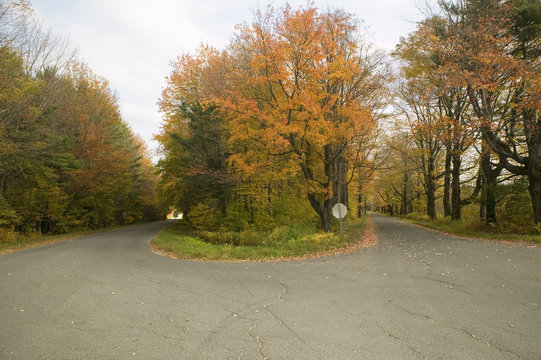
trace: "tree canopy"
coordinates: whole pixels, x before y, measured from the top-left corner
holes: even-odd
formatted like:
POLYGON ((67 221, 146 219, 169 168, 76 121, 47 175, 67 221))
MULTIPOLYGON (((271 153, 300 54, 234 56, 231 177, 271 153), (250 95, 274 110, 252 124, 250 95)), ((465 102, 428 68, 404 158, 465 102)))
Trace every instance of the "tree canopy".
POLYGON ((62 42, 58 42, 52 32, 44 32, 33 19, 30 6, 25 2, 0 2, 0 225, 1 229, 29 233, 59 233, 80 228, 92 228, 160 218, 164 215, 158 205, 156 190, 157 179, 143 141, 135 136, 121 116, 117 99, 109 88, 106 80, 96 75, 85 65, 75 59, 62 42))
MULTIPOLYGON (((257 13, 253 23, 239 26, 229 47, 221 52, 205 46, 195 55, 184 55, 175 65, 160 103, 165 116, 164 132, 158 137, 166 154, 190 160, 190 166, 182 166, 173 174, 169 155, 162 163, 163 178, 172 178, 173 186, 193 184, 212 200, 207 206, 228 213, 224 201, 233 200, 227 206, 246 209, 250 222, 255 222, 254 212, 264 214, 270 222, 280 215, 276 210, 277 200, 293 196, 290 206, 295 209, 301 193, 318 217, 321 229, 331 231, 331 208, 337 201, 349 203, 348 187, 359 170, 363 150, 370 144, 370 134, 375 133, 377 114, 385 104, 387 72, 381 56, 361 37, 358 20, 341 10, 322 12, 312 6, 295 10, 287 5, 279 9, 268 8, 257 13), (219 193, 205 191, 205 181, 193 182, 194 166, 199 168, 197 173, 210 181, 219 193), (219 146, 206 148, 205 157, 211 152, 216 162, 201 161, 200 143, 210 146, 210 140, 219 146), (228 175, 215 179, 213 175, 217 170, 228 175), (236 201, 244 202, 243 206, 234 205, 236 201)), ((192 196, 179 198, 179 205, 189 210, 196 199, 192 196)))

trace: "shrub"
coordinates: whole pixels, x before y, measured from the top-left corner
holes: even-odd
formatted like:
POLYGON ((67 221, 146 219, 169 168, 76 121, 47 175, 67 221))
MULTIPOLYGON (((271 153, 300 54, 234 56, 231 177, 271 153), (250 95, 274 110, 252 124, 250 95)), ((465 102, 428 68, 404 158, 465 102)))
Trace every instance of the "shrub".
POLYGON ((240 231, 216 231, 198 230, 194 231, 192 235, 210 244, 217 245, 250 246, 262 246, 275 245, 281 243, 286 243, 290 240, 300 239, 316 233, 316 226, 311 223, 295 223, 288 226, 282 226, 275 228, 272 232, 258 231, 251 229, 240 231))
POLYGON ((0 226, 12 227, 21 223, 21 218, 13 208, 9 205, 5 199, 0 199, 0 226))
POLYGON ((18 233, 12 230, 4 228, 0 228, 0 243, 3 243, 12 242, 16 241, 18 237, 18 233))
POLYGON ((189 221, 194 228, 201 230, 205 230, 209 231, 216 230, 217 228, 219 212, 215 209, 205 203, 199 203, 189 211, 189 221))

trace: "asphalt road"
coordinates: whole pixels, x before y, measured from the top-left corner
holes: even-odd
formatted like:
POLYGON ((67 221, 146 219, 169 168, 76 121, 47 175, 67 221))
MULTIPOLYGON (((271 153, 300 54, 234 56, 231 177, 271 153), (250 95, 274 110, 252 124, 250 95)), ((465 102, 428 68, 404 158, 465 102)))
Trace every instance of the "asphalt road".
POLYGON ((166 223, 133 226, 112 232, 0 256, 0 359, 348 359, 541 359, 541 248, 508 245, 454 238, 400 222, 395 219, 374 215, 379 242, 375 247, 327 258, 279 263, 207 263, 174 260, 149 252, 148 242, 166 223))

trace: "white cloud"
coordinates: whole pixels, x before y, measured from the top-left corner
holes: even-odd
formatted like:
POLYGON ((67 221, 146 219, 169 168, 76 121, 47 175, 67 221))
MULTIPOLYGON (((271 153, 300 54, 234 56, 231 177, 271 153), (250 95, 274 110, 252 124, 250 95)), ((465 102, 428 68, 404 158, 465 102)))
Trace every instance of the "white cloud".
POLYGON ((156 149, 157 145, 153 138, 159 131, 161 121, 161 117, 155 106, 142 105, 137 103, 133 103, 123 102, 120 108, 122 116, 126 119, 130 119, 129 123, 131 128, 146 142, 150 151, 156 149))
MULTIPOLYGON (((193 51, 202 43, 208 43, 219 48, 224 47, 233 35, 235 24, 252 21, 252 12, 259 4, 264 7, 267 1, 233 0, 86 0, 77 1, 67 0, 32 0, 39 16, 57 31, 69 35, 74 45, 78 47, 81 58, 86 61, 95 72, 109 80, 111 87, 119 96, 123 115, 134 131, 148 141, 159 131, 160 116, 155 105, 161 93, 165 77, 170 73, 170 61, 184 53, 193 51)), ((398 41, 399 36, 407 35, 415 26, 407 20, 416 20, 417 12, 411 0, 351 1, 343 0, 316 1, 316 5, 322 9, 342 8, 364 20, 377 46, 390 51, 398 41)), ((306 0, 292 0, 293 7, 306 5, 306 0)), ((284 1, 270 1, 274 6, 280 6, 284 1)))

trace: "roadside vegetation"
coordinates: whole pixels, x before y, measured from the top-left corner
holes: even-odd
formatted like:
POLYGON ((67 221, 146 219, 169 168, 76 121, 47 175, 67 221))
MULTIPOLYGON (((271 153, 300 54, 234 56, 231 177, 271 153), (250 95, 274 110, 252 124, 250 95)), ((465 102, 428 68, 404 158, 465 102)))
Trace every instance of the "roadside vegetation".
POLYGON ((179 257, 217 259, 258 259, 302 256, 349 247, 355 239, 338 240, 332 209, 338 202, 347 205, 350 227, 364 222, 363 214, 369 209, 406 217, 429 226, 468 236, 512 239, 514 233, 535 240, 541 223, 541 51, 541 2, 533 0, 496 1, 436 1, 414 31, 401 39, 390 58, 370 42, 358 18, 342 9, 320 10, 315 5, 267 7, 255 11, 253 20, 237 26, 229 44, 221 50, 205 44, 191 53, 182 54, 173 62, 158 104, 164 120, 157 136, 159 159, 154 165, 141 139, 134 134, 121 116, 118 100, 105 81, 77 59, 64 40, 40 28, 27 1, 0 1, 0 228, 3 239, 15 239, 159 219, 170 209, 183 214, 184 221, 161 233, 155 244, 179 257))
POLYGON ((335 203, 345 203, 352 218, 361 218, 366 208, 412 218, 429 226, 467 236, 511 239, 516 238, 536 240, 541 220, 541 128, 538 123, 541 97, 538 44, 541 37, 541 8, 538 1, 443 1, 436 2, 413 32, 399 40, 391 60, 367 42, 356 18, 342 10, 322 11, 312 5, 295 9, 288 5, 256 11, 252 22, 239 26, 225 50, 203 45, 198 51, 180 56, 173 66, 159 104, 164 116, 162 131, 157 137, 164 155, 157 165, 163 194, 196 231, 175 227, 162 234, 182 237, 183 250, 176 240, 167 249, 184 257, 251 258, 254 249, 270 257, 295 256, 308 246, 334 247, 331 209, 335 203), (303 223, 315 217, 316 227, 302 237, 277 236, 294 223, 303 223), (221 248, 212 256, 209 250, 221 248))
POLYGON ((427 215, 420 213, 411 213, 406 216, 398 216, 402 219, 408 222, 419 225, 450 234, 471 238, 493 240, 511 242, 524 242, 536 244, 541 244, 541 236, 537 227, 531 225, 522 227, 516 223, 504 221, 502 221, 489 227, 480 219, 478 215, 468 211, 474 208, 466 209, 464 216, 459 220, 452 220, 449 218, 444 218, 430 219, 427 215))
POLYGON ((541 230, 541 125, 539 118, 541 107, 541 77, 539 42, 541 38, 541 2, 533 0, 501 1, 465 1, 443 0, 437 2, 414 32, 401 39, 392 55, 400 66, 400 82, 397 87, 397 107, 400 113, 393 121, 393 126, 381 143, 380 151, 387 160, 374 177, 373 209, 393 215, 398 215, 422 225, 465 236, 509 240, 539 242, 541 230))
POLYGON ((105 79, 94 73, 88 66, 78 59, 66 39, 42 27, 27 1, 0 1, 0 244, 28 243, 47 235, 53 235, 164 218, 165 212, 159 202, 156 190, 158 179, 143 140, 134 134, 122 117, 118 99, 105 79))
POLYGON ((179 259, 190 259, 220 261, 262 261, 304 258, 340 253, 355 248, 373 245, 374 241, 369 235, 370 228, 367 229, 367 217, 353 221, 346 225, 344 236, 341 240, 339 232, 318 232, 316 226, 310 223, 301 223, 277 227, 273 230, 265 232, 261 231, 246 230, 241 232, 212 232, 195 230, 187 221, 180 221, 160 233, 151 243, 153 249, 179 259))
POLYGON ((102 233, 115 230, 123 226, 114 226, 97 229, 80 230, 62 234, 50 235, 44 235, 39 233, 27 234, 22 234, 14 232, 9 232, 0 230, 0 254, 8 253, 13 251, 26 249, 59 242, 78 238, 94 234, 102 233))

